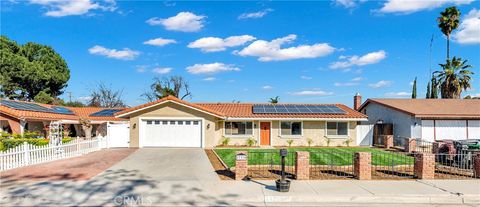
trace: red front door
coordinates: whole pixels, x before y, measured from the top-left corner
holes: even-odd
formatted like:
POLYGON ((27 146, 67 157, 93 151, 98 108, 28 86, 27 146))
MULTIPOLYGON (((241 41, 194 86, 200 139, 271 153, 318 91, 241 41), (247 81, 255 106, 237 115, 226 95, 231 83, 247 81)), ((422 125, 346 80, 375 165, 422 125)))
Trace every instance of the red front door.
POLYGON ((270 145, 270 122, 261 122, 260 125, 260 145, 270 145))

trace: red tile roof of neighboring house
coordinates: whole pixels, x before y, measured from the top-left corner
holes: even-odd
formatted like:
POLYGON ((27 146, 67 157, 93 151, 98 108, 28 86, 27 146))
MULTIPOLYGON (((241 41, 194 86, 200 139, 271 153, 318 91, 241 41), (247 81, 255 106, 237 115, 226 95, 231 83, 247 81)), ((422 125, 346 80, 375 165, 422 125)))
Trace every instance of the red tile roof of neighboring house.
MULTIPOLYGON (((12 117, 19 119, 38 120, 51 120, 49 121, 58 120, 79 120, 80 118, 84 118, 89 120, 100 121, 124 121, 127 119, 118 118, 111 116, 101 117, 89 116, 90 114, 109 108, 95 107, 71 107, 61 106, 73 111, 74 115, 56 113, 32 111, 26 110, 22 110, 14 109, 0 104, 0 112, 12 117)), ((35 103, 41 106, 50 108, 56 105, 54 105, 35 103)), ((23 102, 25 101, 14 101, 17 102, 23 102)), ((27 103, 33 103, 31 102, 25 102, 27 103)))
POLYGON ((359 109, 359 111, 363 110, 367 105, 371 103, 375 103, 420 118, 445 119, 480 119, 480 99, 368 99, 359 109))
POLYGON ((347 114, 297 114, 290 113, 274 114, 254 114, 252 108, 254 104, 252 103, 192 103, 184 101, 172 96, 169 96, 158 100, 134 107, 126 109, 115 114, 118 117, 122 117, 134 112, 135 111, 139 111, 144 109, 167 101, 171 101, 186 105, 197 109, 201 111, 207 112, 218 116, 222 118, 307 118, 320 119, 324 118, 327 119, 333 118, 332 119, 338 118, 339 119, 366 119, 367 116, 344 105, 340 104, 304 104, 307 105, 334 105, 344 110, 347 114))

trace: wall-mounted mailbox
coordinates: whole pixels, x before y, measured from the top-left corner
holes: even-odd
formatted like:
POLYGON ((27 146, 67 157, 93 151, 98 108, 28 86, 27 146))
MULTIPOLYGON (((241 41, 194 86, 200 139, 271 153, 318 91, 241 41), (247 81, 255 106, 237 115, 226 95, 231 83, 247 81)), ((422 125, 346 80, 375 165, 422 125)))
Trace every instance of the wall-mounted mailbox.
POLYGON ((247 155, 243 153, 240 153, 236 155, 236 160, 247 160, 247 155))

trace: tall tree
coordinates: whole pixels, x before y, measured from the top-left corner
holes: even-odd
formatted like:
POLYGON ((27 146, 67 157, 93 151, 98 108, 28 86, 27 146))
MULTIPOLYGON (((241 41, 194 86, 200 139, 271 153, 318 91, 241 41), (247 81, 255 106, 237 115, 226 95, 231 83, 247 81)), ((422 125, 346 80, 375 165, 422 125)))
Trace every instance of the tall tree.
POLYGON ((179 76, 170 76, 172 77, 156 78, 154 79, 154 83, 150 85, 151 91, 143 93, 142 96, 148 101, 152 101, 166 97, 170 95, 174 96, 182 100, 192 95, 189 89, 189 85, 187 81, 183 77, 179 76))
POLYGON ((274 97, 270 98, 269 102, 272 104, 277 104, 279 101, 279 96, 274 97))
POLYGON ((412 99, 416 99, 417 95, 417 77, 415 77, 415 79, 413 83, 412 90, 412 99))
POLYGON ((438 82, 435 77, 436 76, 432 75, 431 82, 431 99, 438 99, 438 91, 439 85, 438 87, 438 82))
MULTIPOLYGON (((67 86, 67 82, 70 77, 70 71, 64 59, 49 46, 39 44, 30 42, 23 45, 18 45, 15 41, 11 40, 5 36, 0 36, 0 86, 0 96, 10 99, 28 100, 32 100, 42 91, 53 98, 55 98, 63 93, 63 89, 67 86)), ((46 97, 44 93, 40 96, 46 97)))
POLYGON ((430 91, 431 93, 430 89, 431 91, 430 86, 430 82, 428 82, 427 87, 426 97, 424 98, 429 99, 431 98, 430 91))
POLYGON ((438 26, 441 30, 444 35, 446 35, 447 39, 447 59, 450 59, 450 38, 451 34, 454 30, 458 28, 461 12, 454 6, 446 8, 443 12, 440 13, 440 18, 439 16, 437 20, 438 22, 438 26))
POLYGON ((447 59, 445 64, 440 64, 443 70, 433 72, 436 74, 436 78, 440 87, 441 97, 447 99, 460 99, 462 91, 471 88, 471 77, 474 73, 468 69, 473 67, 471 65, 467 64, 467 60, 463 60, 454 56, 452 60, 447 59))
POLYGON ((122 91, 120 90, 116 91, 110 88, 109 88, 102 83, 100 83, 96 88, 91 90, 90 94, 91 98, 89 102, 88 103, 89 106, 102 107, 112 108, 119 107, 125 107, 126 105, 123 100, 122 95, 122 91))

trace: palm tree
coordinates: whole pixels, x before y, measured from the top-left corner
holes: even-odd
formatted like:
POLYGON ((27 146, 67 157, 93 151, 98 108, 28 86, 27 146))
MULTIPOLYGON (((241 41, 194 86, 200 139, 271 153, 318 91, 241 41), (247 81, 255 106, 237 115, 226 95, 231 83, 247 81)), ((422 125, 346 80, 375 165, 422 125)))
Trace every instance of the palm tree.
POLYGON ((279 101, 279 96, 277 96, 269 99, 271 100, 269 102, 272 104, 277 104, 279 101))
POLYGON ((445 99, 459 99, 463 90, 465 90, 471 87, 471 75, 475 73, 467 69, 473 67, 467 64, 467 60, 463 60, 454 56, 452 60, 447 59, 445 64, 439 64, 444 69, 441 71, 435 71, 434 73, 440 88, 441 93, 441 97, 445 99))
POLYGON ((460 15, 461 15, 460 11, 454 6, 453 7, 449 7, 444 10, 444 11, 440 13, 440 18, 439 16, 437 20, 438 22, 438 26, 441 30, 443 34, 447 36, 447 59, 449 59, 450 36, 453 31, 454 30, 458 28, 459 24, 460 15))

